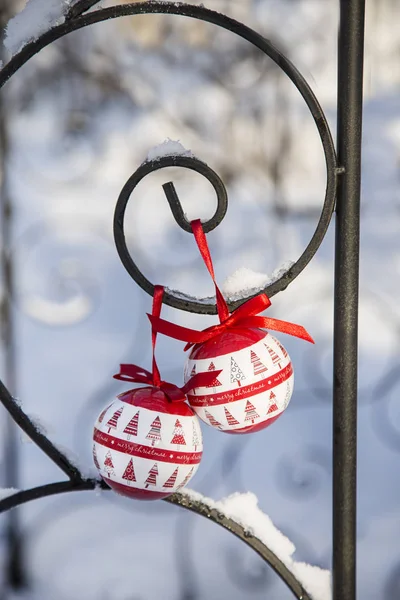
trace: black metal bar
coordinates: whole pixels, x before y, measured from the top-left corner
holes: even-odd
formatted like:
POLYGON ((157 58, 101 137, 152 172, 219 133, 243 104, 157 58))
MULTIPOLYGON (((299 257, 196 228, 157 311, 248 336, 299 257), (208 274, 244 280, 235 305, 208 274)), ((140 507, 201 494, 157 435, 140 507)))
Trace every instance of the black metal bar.
POLYGON ((218 524, 229 531, 253 549, 281 578, 286 584, 298 600, 312 600, 310 596, 303 586, 279 558, 259 539, 233 519, 226 516, 207 504, 206 500, 202 501, 193 499, 188 495, 178 492, 164 499, 164 501, 177 505, 202 516, 218 524))
MULTIPOLYGON (((15 326, 12 305, 12 301, 14 286, 14 271, 12 257, 10 252, 12 243, 13 209, 8 182, 9 135, 8 118, 8 106, 7 97, 3 95, 0 99, 0 215, 0 238, 1 242, 0 257, 0 275, 3 286, 3 293, 0 299, 0 339, 4 352, 4 371, 7 384, 16 394, 17 380, 16 367, 15 326)), ((24 543, 21 525, 21 516, 18 510, 8 512, 5 523, 6 557, 4 567, 4 577, 6 584, 11 586, 15 589, 26 587, 27 583, 26 570, 24 566, 24 543)), ((2 441, 4 454, 4 478, 1 484, 8 488, 19 488, 19 469, 18 432, 16 425, 12 417, 8 416, 6 423, 5 434, 2 441)), ((5 27, 12 14, 12 0, 2 0, 0 10, 0 58, 4 63, 7 58, 4 46, 4 35, 5 27)))
POLYGON ((337 136, 338 160, 344 171, 339 180, 336 213, 335 297, 334 320, 334 378, 333 401, 333 600, 356 600, 356 527, 357 457, 357 377, 358 355, 358 308, 361 152, 365 0, 340 0, 340 21, 338 47, 338 113, 337 136))
POLYGON ((78 468, 74 466, 62 452, 57 448, 52 443, 44 434, 40 432, 11 395, 6 386, 0 380, 0 401, 7 410, 14 421, 51 460, 68 476, 71 481, 81 481, 82 477, 78 468))

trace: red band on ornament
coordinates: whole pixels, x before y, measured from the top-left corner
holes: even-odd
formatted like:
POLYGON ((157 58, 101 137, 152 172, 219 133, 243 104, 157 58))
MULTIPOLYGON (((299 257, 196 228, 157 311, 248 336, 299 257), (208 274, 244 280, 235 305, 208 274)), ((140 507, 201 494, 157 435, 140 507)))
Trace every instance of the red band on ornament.
POLYGON ((312 343, 315 343, 304 327, 281 320, 260 316, 258 315, 270 306, 271 302, 266 294, 262 293, 248 300, 230 314, 225 300, 216 282, 211 257, 203 229, 200 220, 194 220, 191 224, 195 239, 200 251, 201 255, 214 282, 216 291, 217 308, 220 324, 210 327, 203 331, 199 331, 183 327, 166 321, 155 315, 147 315, 151 322, 153 330, 178 340, 187 342, 185 352, 195 344, 203 343, 231 329, 238 328, 258 328, 272 330, 291 335, 312 343))
POLYGON ((103 473, 102 478, 109 486, 117 492, 123 495, 131 497, 136 499, 143 500, 161 499, 166 497, 170 495, 175 491, 173 489, 171 493, 171 491, 167 490, 163 492, 153 491, 150 487, 149 489, 145 488, 132 487, 113 480, 107 477, 103 473))
POLYGON ((95 428, 93 437, 94 441, 105 447, 118 451, 131 456, 145 458, 162 462, 181 464, 194 465, 199 464, 202 456, 202 452, 179 452, 167 450, 126 441, 110 435, 95 428))
POLYGON ((260 394, 276 387, 280 384, 286 381, 292 376, 293 372, 292 364, 290 362, 286 367, 274 375, 266 378, 258 382, 245 386, 241 386, 232 390, 205 395, 189 395, 188 397, 192 406, 199 407, 203 407, 214 406, 233 402, 260 394))

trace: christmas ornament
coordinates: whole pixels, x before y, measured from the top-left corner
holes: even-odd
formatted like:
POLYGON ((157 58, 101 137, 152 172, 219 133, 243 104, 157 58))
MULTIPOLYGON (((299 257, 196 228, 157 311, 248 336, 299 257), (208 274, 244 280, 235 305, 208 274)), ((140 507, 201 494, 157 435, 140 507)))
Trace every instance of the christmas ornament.
POLYGON ((258 431, 268 426, 282 414, 288 405, 293 391, 293 368, 289 355, 280 342, 265 329, 283 332, 313 343, 312 339, 302 326, 258 315, 272 304, 264 292, 247 301, 230 314, 226 303, 217 285, 208 246, 201 222, 197 220, 192 222, 192 229, 201 254, 215 284, 218 314, 220 323, 201 332, 178 326, 152 315, 148 315, 156 331, 187 342, 185 350, 192 349, 185 368, 184 378, 186 382, 197 373, 207 371, 215 376, 210 383, 194 387, 188 395, 189 403, 202 421, 219 430, 231 433, 245 433, 258 431))
MULTIPOLYGON (((135 365, 120 365, 120 374, 113 376, 119 380, 146 384, 146 386, 124 392, 99 415, 95 425, 93 439, 93 460, 103 480, 112 488, 121 494, 134 498, 147 500, 164 498, 184 487, 197 471, 202 455, 202 436, 199 422, 193 411, 185 402, 187 391, 200 385, 207 385, 214 379, 214 374, 200 372, 193 377, 181 388, 161 380, 154 354, 156 338, 156 333, 153 329, 152 334, 153 360, 153 369, 152 373, 135 365)), ((153 315, 160 315, 163 292, 162 286, 155 286, 153 306, 153 315)))

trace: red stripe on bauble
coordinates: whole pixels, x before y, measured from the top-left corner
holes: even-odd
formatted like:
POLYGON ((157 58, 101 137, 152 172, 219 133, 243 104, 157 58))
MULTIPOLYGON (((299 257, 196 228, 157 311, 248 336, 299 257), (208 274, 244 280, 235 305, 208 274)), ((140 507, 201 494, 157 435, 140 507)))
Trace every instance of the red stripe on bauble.
POLYGON ((269 377, 255 383, 223 392, 212 393, 205 395, 188 395, 188 399, 191 405, 197 407, 210 407, 225 404, 254 396, 276 387, 280 384, 287 380, 292 376, 293 372, 292 364, 290 362, 286 367, 277 373, 269 377))
POLYGON ((164 498, 174 493, 174 491, 170 491, 166 493, 153 491, 149 489, 139 489, 116 482, 106 477, 102 476, 102 478, 108 486, 121 495, 128 496, 135 499, 140 500, 155 500, 164 498))
POLYGON ((164 462, 180 464, 195 465, 199 464, 202 456, 202 452, 180 452, 158 448, 141 444, 132 443, 110 435, 95 428, 93 438, 95 442, 103 446, 120 452, 124 454, 164 462))

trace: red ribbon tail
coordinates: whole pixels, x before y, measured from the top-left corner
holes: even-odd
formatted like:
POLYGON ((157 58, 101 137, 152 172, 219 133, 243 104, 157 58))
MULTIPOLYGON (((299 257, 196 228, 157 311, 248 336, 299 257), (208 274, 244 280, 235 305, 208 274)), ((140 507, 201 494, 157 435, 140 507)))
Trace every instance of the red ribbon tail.
POLYGON ((188 342, 192 344, 201 343, 206 339, 203 332, 183 327, 146 313, 155 331, 181 341, 188 342))
POLYGON ((260 316, 253 316, 251 317, 240 319, 240 324, 246 327, 252 327, 261 328, 274 331, 279 331, 279 332, 294 336, 314 344, 315 343, 312 337, 308 333, 304 327, 284 321, 272 318, 260 316))
POLYGON ((152 374, 148 371, 136 365, 128 364, 120 364, 120 373, 115 375, 112 377, 118 380, 133 382, 142 383, 147 383, 152 386, 153 379, 152 374))
POLYGON ((213 371, 201 372, 196 374, 188 380, 186 384, 181 388, 182 392, 186 394, 191 390, 197 387, 205 387, 211 385, 214 380, 222 373, 222 369, 217 371, 213 371))

